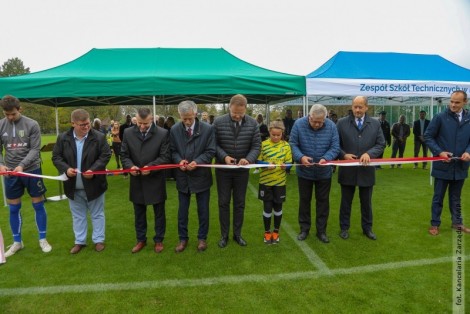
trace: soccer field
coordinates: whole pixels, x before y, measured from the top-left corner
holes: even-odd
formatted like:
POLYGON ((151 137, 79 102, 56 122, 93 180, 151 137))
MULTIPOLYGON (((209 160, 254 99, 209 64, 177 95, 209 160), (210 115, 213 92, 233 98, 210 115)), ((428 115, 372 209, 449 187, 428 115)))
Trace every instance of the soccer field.
MULTIPOLYGON (((48 215, 48 239, 53 247, 52 253, 42 253, 38 246, 33 209, 26 198, 23 205, 23 236, 25 247, 0 268, 0 313, 68 313, 131 312, 135 313, 158 312, 234 312, 387 313, 450 313, 455 309, 470 309, 469 293, 459 289, 458 283, 468 282, 470 247, 467 234, 461 237, 450 229, 450 215, 447 207, 443 210, 441 232, 437 237, 428 236, 432 190, 428 171, 405 165, 403 169, 385 169, 377 171, 377 184, 373 190, 374 230, 378 241, 371 241, 362 234, 358 201, 355 197, 349 240, 339 239, 339 187, 334 174, 331 195, 331 209, 327 232, 331 242, 325 245, 316 239, 314 228, 305 242, 295 240, 299 229, 297 221, 298 203, 296 174, 289 175, 287 198, 284 208, 280 245, 264 245, 263 239, 262 204, 257 198, 257 175, 251 174, 247 197, 243 235, 249 245, 241 248, 232 240, 225 249, 218 248, 219 232, 216 187, 211 188, 211 221, 207 251, 199 254, 196 249, 197 220, 194 197, 191 206, 189 247, 183 253, 175 254, 174 249, 178 242, 177 229, 177 195, 174 181, 167 181, 167 228, 164 253, 156 255, 150 245, 137 255, 129 253, 135 242, 132 205, 128 200, 128 181, 121 176, 109 176, 109 190, 106 195, 106 249, 100 253, 95 252, 90 239, 86 249, 74 256, 68 253, 74 242, 70 212, 66 200, 46 203, 48 215), (458 262, 459 257, 468 261, 458 262)), ((470 225, 470 188, 467 181, 462 195, 464 220, 470 225)), ((0 225, 7 245, 12 241, 8 223, 8 211, 6 207, 0 213, 0 225)), ((50 162, 50 153, 44 153, 44 174, 57 175, 50 162)), ((58 182, 47 180, 48 196, 58 195, 58 182)), ((152 235, 153 217, 149 209, 149 239, 152 235)), ((112 158, 108 166, 112 168, 116 164, 112 158)))

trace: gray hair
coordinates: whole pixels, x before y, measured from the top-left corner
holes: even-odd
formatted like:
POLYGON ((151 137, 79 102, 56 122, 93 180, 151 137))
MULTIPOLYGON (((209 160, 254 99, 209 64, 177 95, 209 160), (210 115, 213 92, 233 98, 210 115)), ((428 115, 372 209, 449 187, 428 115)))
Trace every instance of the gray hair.
POLYGON ((190 100, 186 100, 179 103, 178 108, 178 113, 182 114, 191 112, 193 113, 197 113, 197 106, 195 102, 190 100))
POLYGON ((312 116, 322 116, 325 118, 327 115, 327 109, 324 105, 320 104, 315 104, 310 108, 309 115, 312 116))

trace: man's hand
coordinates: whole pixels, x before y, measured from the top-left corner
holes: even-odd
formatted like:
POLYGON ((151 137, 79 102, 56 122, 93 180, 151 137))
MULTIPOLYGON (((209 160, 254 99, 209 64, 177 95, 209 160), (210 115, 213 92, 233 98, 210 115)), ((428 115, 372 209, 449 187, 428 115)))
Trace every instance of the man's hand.
POLYGON ((451 158, 453 154, 449 152, 444 151, 440 153, 439 156, 440 157, 445 158, 447 159, 442 161, 444 162, 450 162, 451 160, 451 158))
POLYGON ((12 171, 15 172, 23 172, 23 167, 22 166, 18 166, 12 171))
POLYGON ((86 172, 82 172, 82 176, 86 179, 91 179, 93 176, 93 174, 86 174, 92 172, 91 170, 87 170, 86 172))
POLYGON ((68 168, 66 172, 66 175, 69 177, 76 177, 77 173, 77 169, 72 168, 68 168))
POLYGON ((182 171, 186 171, 186 169, 188 162, 187 160, 181 160, 179 164, 179 169, 182 171))
POLYGON ((351 154, 345 154, 344 156, 344 160, 353 160, 357 159, 357 155, 351 154))
POLYGON ((370 157, 367 153, 363 153, 365 154, 361 155, 360 160, 359 158, 360 163, 361 163, 365 166, 369 164, 370 162, 370 157))
POLYGON ((233 165, 236 164, 236 159, 230 156, 226 156, 224 162, 225 160, 225 163, 229 165, 233 165))
POLYGON ((469 162, 470 160, 470 154, 466 152, 462 154, 461 159, 464 161, 469 162))
POLYGON ((300 160, 300 163, 305 166, 312 166, 313 162, 313 159, 310 157, 306 156, 302 156, 300 160))
POLYGON ((244 158, 240 159, 240 160, 238 164, 239 165, 248 165, 249 164, 248 160, 247 160, 244 158))
POLYGON ((141 175, 145 176, 150 174, 150 170, 143 170, 149 167, 147 166, 145 166, 141 168, 140 171, 141 175))
POLYGON ((187 164, 186 168, 187 168, 188 171, 192 171, 193 170, 197 167, 197 162, 195 161, 190 162, 192 163, 187 164))
POLYGON ((140 175, 140 171, 139 167, 138 167, 134 165, 134 166, 131 167, 130 169, 131 169, 130 173, 131 175, 136 176, 140 175))

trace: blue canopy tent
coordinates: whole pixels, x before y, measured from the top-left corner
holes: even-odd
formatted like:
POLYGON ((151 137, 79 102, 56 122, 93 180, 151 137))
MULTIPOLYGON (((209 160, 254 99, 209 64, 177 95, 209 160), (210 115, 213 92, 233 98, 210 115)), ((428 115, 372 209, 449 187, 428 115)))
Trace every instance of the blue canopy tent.
POLYGON ((359 95, 381 97, 449 97, 452 92, 456 90, 468 91, 470 87, 470 70, 455 64, 437 55, 433 55, 381 52, 352 52, 340 51, 316 70, 307 75, 307 95, 338 96, 354 96, 359 95))

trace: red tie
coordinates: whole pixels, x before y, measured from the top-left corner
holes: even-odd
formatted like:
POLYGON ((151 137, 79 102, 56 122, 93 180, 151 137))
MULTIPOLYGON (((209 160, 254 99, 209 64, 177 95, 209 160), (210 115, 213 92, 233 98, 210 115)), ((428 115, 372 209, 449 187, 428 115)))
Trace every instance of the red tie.
POLYGON ((192 132, 191 128, 188 128, 187 131, 188 137, 191 137, 192 136, 192 132))

